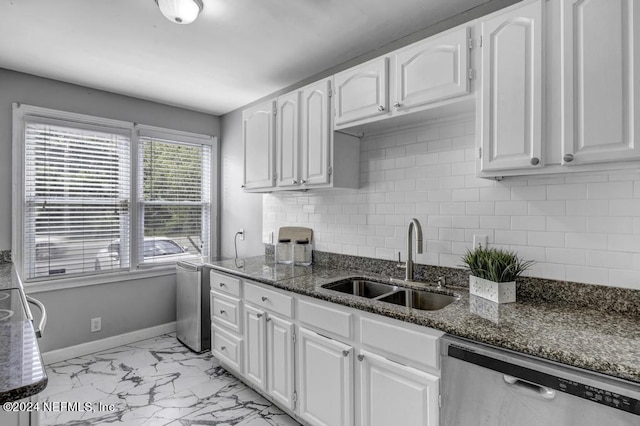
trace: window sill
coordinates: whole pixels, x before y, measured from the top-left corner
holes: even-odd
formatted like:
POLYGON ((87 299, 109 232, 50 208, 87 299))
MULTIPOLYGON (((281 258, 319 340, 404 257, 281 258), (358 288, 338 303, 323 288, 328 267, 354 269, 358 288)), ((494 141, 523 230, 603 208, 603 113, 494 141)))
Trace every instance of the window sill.
POLYGON ((174 275, 176 272, 175 264, 165 266, 143 269, 135 271, 100 274, 91 276, 74 277, 40 281, 24 282, 24 289, 27 294, 31 294, 59 290, 97 285, 108 284, 125 281, 129 281, 170 275, 174 275))

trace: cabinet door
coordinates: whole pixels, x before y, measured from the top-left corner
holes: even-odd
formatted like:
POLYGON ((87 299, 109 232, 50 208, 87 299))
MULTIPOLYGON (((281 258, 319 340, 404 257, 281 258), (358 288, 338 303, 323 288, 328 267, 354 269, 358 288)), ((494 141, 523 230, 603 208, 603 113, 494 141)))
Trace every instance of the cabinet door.
POLYGON ((401 419, 404 426, 437 426, 439 421, 439 409, 438 405, 439 387, 439 378, 425 372, 393 362, 363 350, 358 357, 361 374, 361 414, 362 424, 373 426, 383 426, 395 424, 401 419))
POLYGON ((274 126, 273 121, 274 101, 268 101, 255 106, 243 111, 242 119, 243 125, 244 169, 243 189, 252 189, 271 188, 274 184, 274 169, 273 165, 274 151, 274 126))
POLYGON ((278 187, 296 187, 299 183, 299 172, 298 168, 299 162, 298 156, 299 136, 299 92, 296 91, 279 97, 277 102, 276 127, 276 162, 277 174, 276 183, 278 187))
POLYGON ((326 184, 330 182, 330 160, 332 136, 330 117, 331 104, 329 95, 331 88, 331 79, 326 79, 303 89, 302 94, 302 178, 302 183, 307 185, 326 184))
POLYGON ((353 375, 352 347, 309 331, 300 327, 299 352, 299 367, 300 387, 299 391, 300 411, 300 416, 309 423, 315 425, 339 426, 353 424, 353 391, 352 387, 353 375))
POLYGON ((398 111, 407 111, 415 107, 469 93, 469 81, 468 77, 469 61, 469 51, 468 47, 469 29, 464 27, 439 37, 432 37, 403 49, 395 54, 395 75, 396 89, 393 101, 393 108, 398 111))
POLYGON ((542 79, 541 70, 542 36, 541 28, 542 4, 537 1, 490 18, 482 22, 482 83, 478 110, 480 125, 481 171, 536 168, 543 166, 541 131, 541 111, 542 79))
POLYGON ((292 410, 294 409, 293 394, 294 390, 293 337, 293 324, 272 314, 268 314, 267 320, 266 352, 267 350, 267 392, 281 405, 292 410))
POLYGON ((245 378, 253 383, 260 389, 265 390, 266 368, 265 345, 265 311, 259 310, 246 303, 244 307, 245 341, 245 378))
POLYGON ((336 94, 335 115, 335 121, 336 127, 359 120, 386 114, 388 113, 388 58, 382 57, 335 75, 336 94))
POLYGON ((640 159, 640 144, 635 142, 636 126, 640 119, 638 82, 634 75, 638 68, 640 36, 636 24, 640 24, 640 7, 631 0, 568 0, 562 1, 561 26, 563 72, 562 89, 564 113, 563 132, 563 164, 568 165, 640 159))

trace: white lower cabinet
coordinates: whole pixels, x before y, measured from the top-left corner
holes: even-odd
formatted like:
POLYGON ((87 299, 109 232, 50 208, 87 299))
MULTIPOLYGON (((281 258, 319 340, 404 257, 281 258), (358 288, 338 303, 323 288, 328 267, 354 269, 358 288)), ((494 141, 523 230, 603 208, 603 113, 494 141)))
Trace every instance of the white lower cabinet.
POLYGON ((267 326, 266 341, 267 375, 267 393, 283 406, 289 409, 294 409, 295 400, 294 395, 295 388, 294 379, 294 344, 293 339, 294 331, 294 327, 293 323, 289 321, 272 314, 268 314, 266 321, 267 326))
POLYGON ((300 415, 304 420, 314 425, 341 426, 354 424, 353 411, 353 351, 351 346, 310 331, 300 326, 299 331, 299 345, 298 370, 300 387, 299 391, 300 415))
POLYGON ((245 357, 245 378, 259 389, 264 391, 285 408, 294 410, 294 374, 293 323, 274 314, 248 304, 244 304, 245 320, 245 340, 246 344, 245 357))
POLYGON ((300 421, 313 426, 379 426, 396 424, 423 426, 437 426, 439 419, 439 340, 443 332, 301 295, 251 281, 219 275, 212 283, 212 337, 212 351, 225 367, 300 421), (237 286, 220 286, 219 282, 230 283, 234 278, 237 286), (218 293, 220 288, 229 290, 223 294, 218 293))
POLYGON ((265 320, 264 311, 257 309, 249 304, 244 304, 244 315, 245 332, 244 336, 246 348, 245 353, 245 378, 260 389, 264 390, 266 382, 266 362, 265 339, 265 320))
POLYGON ((357 358, 360 366, 361 406, 360 413, 362 425, 375 426, 385 426, 395 424, 401 424, 405 426, 437 426, 439 421, 438 403, 439 389, 439 377, 435 375, 391 361, 385 358, 367 351, 361 351, 357 358))

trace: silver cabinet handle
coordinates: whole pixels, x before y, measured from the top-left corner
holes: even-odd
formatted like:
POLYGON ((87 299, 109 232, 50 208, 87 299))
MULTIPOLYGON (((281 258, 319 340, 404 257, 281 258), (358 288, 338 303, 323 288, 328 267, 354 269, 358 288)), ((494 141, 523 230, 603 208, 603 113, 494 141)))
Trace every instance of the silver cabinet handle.
POLYGON ((262 318, 263 314, 261 313, 259 313, 255 316, 257 316, 257 318, 262 318))
POLYGON ((292 182, 293 186, 294 185, 298 184, 297 180, 293 179, 292 182))
POLYGON ((364 355, 360 354, 357 357, 358 361, 362 362, 364 359, 364 355))
POLYGON ((350 350, 343 350, 342 352, 344 357, 346 357, 350 354, 350 350))
POLYGON ((398 109, 403 105, 399 102, 396 102, 393 104, 394 108, 398 109))
POLYGON ((220 350, 223 351, 227 350, 226 349, 226 346, 221 346, 220 350))
POLYGON ((243 185, 241 185, 241 188, 245 188, 246 187, 243 183, 243 185))
POLYGON ((269 299, 265 296, 262 296, 261 299, 264 303, 266 301, 269 299))
POLYGON ((219 283, 219 287, 225 287, 225 284, 221 282, 219 283))
POLYGON ((532 159, 531 157, 530 164, 533 165, 534 165, 534 166, 539 164, 540 162, 540 161, 537 157, 533 157, 532 159))
POLYGON ((38 327, 35 331, 36 335, 38 338, 42 337, 42 333, 44 330, 46 325, 47 319, 46 309, 44 305, 38 300, 28 295, 25 295, 27 302, 33 304, 37 306, 41 312, 41 318, 38 327))
POLYGON ((271 321, 271 317, 267 317, 266 320, 267 322, 271 321))
POLYGON ((221 315, 225 315, 226 313, 226 311, 225 310, 221 310, 219 311, 221 315))
POLYGON ((307 181, 303 179, 299 182, 302 184, 305 184, 306 182, 307 181))
POLYGON ((570 153, 563 155, 563 161, 566 162, 572 162, 574 159, 574 155, 570 153))
POLYGON ((382 105, 378 105, 377 109, 379 110, 377 111, 381 111, 381 112, 385 110, 385 107, 382 105))

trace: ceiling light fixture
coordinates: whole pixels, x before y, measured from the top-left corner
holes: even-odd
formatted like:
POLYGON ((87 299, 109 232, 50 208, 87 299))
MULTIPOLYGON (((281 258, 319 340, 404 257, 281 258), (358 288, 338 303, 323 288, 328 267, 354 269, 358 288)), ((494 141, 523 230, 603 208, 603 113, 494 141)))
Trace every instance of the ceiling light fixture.
POLYGON ((188 24, 192 22, 196 19, 203 8, 202 0, 155 0, 162 14, 170 21, 180 24, 188 24))

